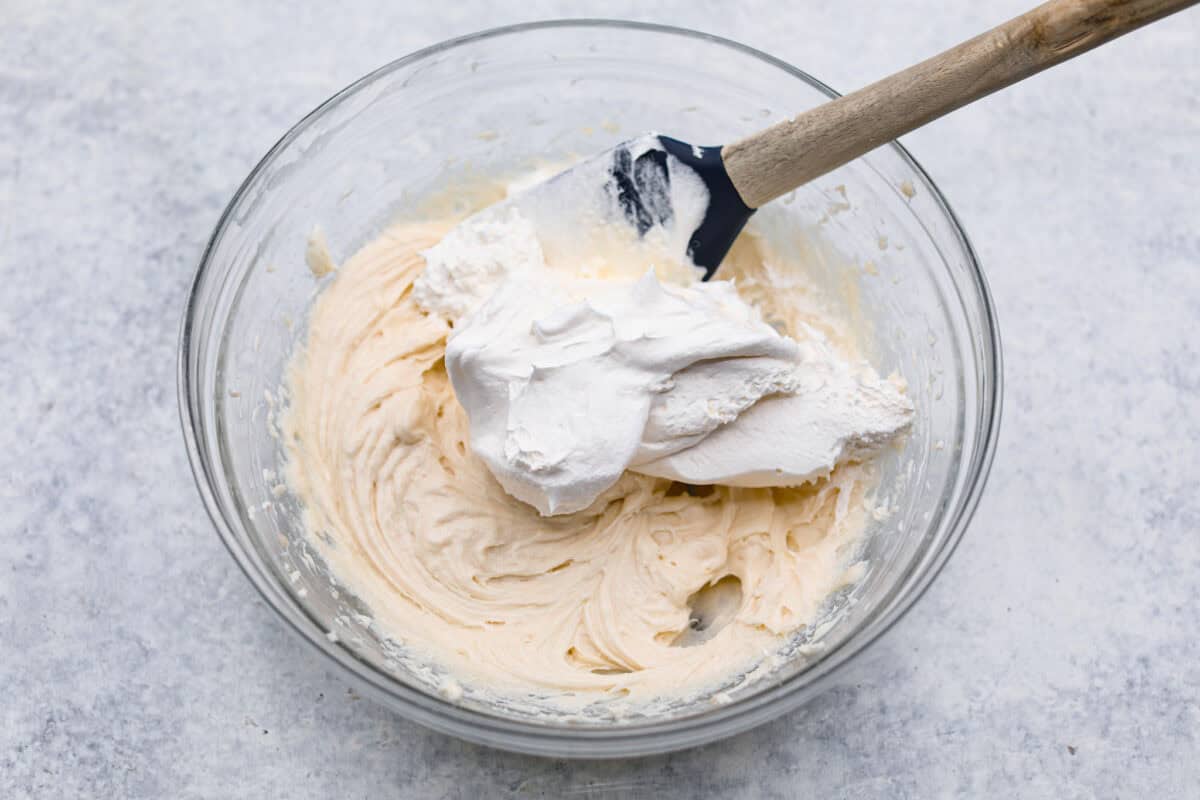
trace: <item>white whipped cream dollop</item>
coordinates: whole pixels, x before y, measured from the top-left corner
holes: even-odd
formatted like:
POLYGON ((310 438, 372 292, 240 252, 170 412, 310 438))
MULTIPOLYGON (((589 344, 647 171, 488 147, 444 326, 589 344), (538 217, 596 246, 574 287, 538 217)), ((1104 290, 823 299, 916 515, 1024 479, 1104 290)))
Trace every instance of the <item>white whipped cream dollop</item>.
POLYGON ((869 366, 841 360, 817 331, 806 328, 800 341, 781 335, 724 280, 677 285, 660 281, 651 270, 636 278, 591 279, 547 267, 535 228, 514 207, 467 219, 424 255, 427 267, 414 285, 414 298, 422 307, 455 323, 444 354, 447 373, 470 422, 470 444, 507 492, 549 516, 585 509, 627 469, 689 483, 749 486, 796 486, 827 475, 840 461, 861 456, 891 439, 911 422, 913 406, 896 385, 879 378, 869 366))
POLYGON ((769 393, 794 389, 796 345, 755 317, 727 283, 682 288, 663 285, 650 273, 639 281, 583 287, 576 283, 517 279, 505 283, 448 341, 445 359, 451 383, 471 422, 471 444, 509 493, 550 515, 584 509, 629 466, 656 461, 694 444, 769 393), (728 378, 719 377, 722 363, 738 365, 728 378))

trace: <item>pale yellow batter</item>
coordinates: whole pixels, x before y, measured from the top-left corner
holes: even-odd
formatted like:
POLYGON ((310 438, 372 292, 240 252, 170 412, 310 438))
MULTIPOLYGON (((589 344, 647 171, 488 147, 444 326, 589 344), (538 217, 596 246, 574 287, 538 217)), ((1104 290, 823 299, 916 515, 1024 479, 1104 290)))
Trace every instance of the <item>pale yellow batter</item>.
MULTIPOLYGON (((548 518, 507 495, 468 447, 468 426, 441 362, 449 324, 423 313, 411 298, 411 285, 425 265, 419 252, 435 244, 450 224, 403 224, 392 228, 345 263, 311 312, 307 344, 291 365, 290 407, 284 422, 291 487, 304 504, 308 531, 339 581, 371 607, 375 628, 448 669, 465 685, 499 692, 574 693, 578 698, 616 692, 646 698, 696 689, 730 675, 780 646, 788 634, 813 620, 826 596, 843 584, 865 521, 863 494, 873 483, 870 465, 843 465, 828 480, 799 489, 734 489, 718 486, 689 491, 669 481, 628 473, 589 508, 576 514, 548 518), (707 631, 689 630, 693 615, 707 631)), ((799 283, 772 275, 756 238, 744 235, 722 267, 722 277, 737 277, 739 292, 789 333, 800 319, 824 331, 846 356, 854 356, 852 344, 829 319, 820 317, 799 283)))

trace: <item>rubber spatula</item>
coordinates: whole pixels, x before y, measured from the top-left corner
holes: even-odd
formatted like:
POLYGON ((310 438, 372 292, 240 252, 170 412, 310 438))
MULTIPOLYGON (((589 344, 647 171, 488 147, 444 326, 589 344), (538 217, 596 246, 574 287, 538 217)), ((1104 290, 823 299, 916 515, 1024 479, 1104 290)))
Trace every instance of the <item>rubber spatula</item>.
POLYGON ((642 237, 658 231, 710 278, 755 209, 889 141, 980 98, 1193 4, 1200 0, 1053 0, 936 56, 853 92, 725 146, 696 146, 661 134, 645 134, 594 156, 479 213, 495 216, 514 206, 533 224, 544 247, 578 248, 580 233, 599 221, 627 221, 642 237))

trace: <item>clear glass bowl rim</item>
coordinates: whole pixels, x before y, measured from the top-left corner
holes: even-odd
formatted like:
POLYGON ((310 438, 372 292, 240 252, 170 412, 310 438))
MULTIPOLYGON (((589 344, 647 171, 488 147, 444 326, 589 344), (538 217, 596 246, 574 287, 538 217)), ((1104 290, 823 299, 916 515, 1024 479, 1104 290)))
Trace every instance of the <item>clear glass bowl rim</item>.
POLYGON ((795 709, 817 694, 833 672, 869 647, 896 624, 928 589, 960 542, 981 498, 995 453, 1002 407, 1002 364, 1000 339, 992 297, 974 250, 955 213, 927 173, 900 143, 886 144, 913 170, 950 224, 965 259, 984 329, 973 333, 982 335, 984 375, 991 379, 980 396, 980 419, 970 460, 962 465, 967 474, 961 501, 948 520, 949 533, 925 560, 924 572, 904 577, 893 591, 894 602, 884 602, 857 631, 815 663, 780 684, 699 715, 604 728, 522 722, 464 708, 401 683, 328 640, 315 621, 289 607, 279 582, 240 543, 235 529, 241 521, 226 516, 217 497, 216 480, 224 480, 199 439, 203 423, 192 355, 199 306, 197 294, 212 264, 213 255, 243 197, 268 165, 317 119, 377 79, 435 55, 476 41, 550 29, 623 30, 679 37, 726 47, 777 67, 832 99, 841 95, 811 75, 779 59, 736 41, 676 26, 621 20, 580 18, 537 21, 487 29, 423 48, 378 68, 331 96, 287 131, 255 166, 227 204, 206 246, 191 285, 180 329, 178 361, 178 399, 182 427, 191 469, 206 510, 228 551, 265 601, 297 634, 339 667, 340 674, 375 701, 426 727, 480 744, 529 754, 562 757, 611 758, 656 754, 696 746, 739 733, 795 709))

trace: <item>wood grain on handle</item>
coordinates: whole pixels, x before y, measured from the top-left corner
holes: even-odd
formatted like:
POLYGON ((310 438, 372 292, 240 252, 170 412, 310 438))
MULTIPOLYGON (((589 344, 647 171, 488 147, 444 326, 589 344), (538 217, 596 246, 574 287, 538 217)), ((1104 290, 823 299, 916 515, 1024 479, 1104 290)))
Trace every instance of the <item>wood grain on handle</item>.
POLYGON ((951 111, 1153 21, 1194 4, 1200 0, 1052 0, 954 48, 875 83, 724 147, 721 153, 728 173, 745 203, 753 209, 885 143, 951 111))

